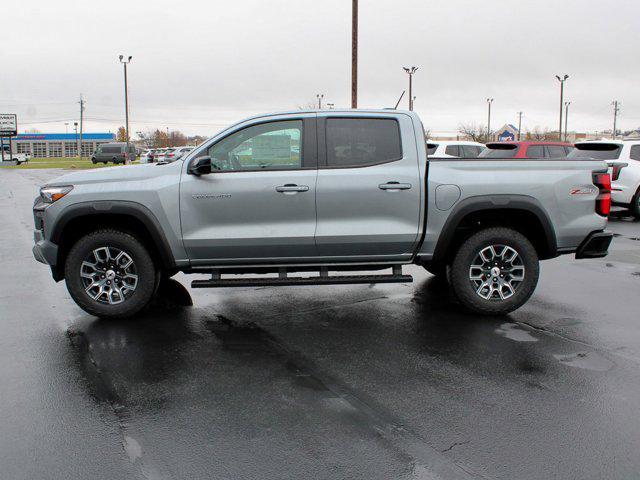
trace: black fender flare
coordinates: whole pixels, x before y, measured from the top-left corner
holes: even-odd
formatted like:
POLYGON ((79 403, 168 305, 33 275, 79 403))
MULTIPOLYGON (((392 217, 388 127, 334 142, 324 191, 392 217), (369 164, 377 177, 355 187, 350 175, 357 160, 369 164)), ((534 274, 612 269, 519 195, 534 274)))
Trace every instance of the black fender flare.
POLYGON ((145 206, 137 202, 121 200, 115 201, 101 201, 83 202, 71 205, 62 210, 58 216, 51 232, 50 238, 53 243, 59 244, 63 232, 66 226, 70 221, 79 217, 113 214, 133 217, 144 225, 155 244, 163 266, 167 268, 176 268, 176 263, 168 241, 156 216, 145 206))
POLYGON ((543 227, 548 251, 548 258, 552 258, 558 255, 555 230, 547 212, 537 199, 527 195, 505 194, 497 195, 481 195, 467 198, 458 203, 447 219, 437 242, 431 263, 437 265, 443 263, 446 256, 447 250, 453 239, 456 230, 463 218, 472 213, 483 211, 510 209, 527 211, 535 215, 543 227))

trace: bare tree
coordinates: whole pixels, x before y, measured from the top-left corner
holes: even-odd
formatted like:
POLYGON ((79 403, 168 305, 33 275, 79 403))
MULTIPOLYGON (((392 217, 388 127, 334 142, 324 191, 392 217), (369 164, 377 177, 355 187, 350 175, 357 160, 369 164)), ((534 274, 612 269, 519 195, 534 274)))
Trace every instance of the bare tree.
POLYGON ((429 140, 431 136, 431 130, 425 128, 424 130, 425 140, 429 140))
POLYGON ((460 123, 458 129, 459 133, 464 137, 476 142, 485 143, 488 141, 487 132, 487 128, 483 124, 478 125, 474 123, 470 123, 464 124, 460 123))
POLYGON ((546 127, 543 131, 538 125, 532 130, 528 130, 525 135, 525 139, 530 140, 540 141, 549 140, 557 140, 557 134, 552 134, 546 127))

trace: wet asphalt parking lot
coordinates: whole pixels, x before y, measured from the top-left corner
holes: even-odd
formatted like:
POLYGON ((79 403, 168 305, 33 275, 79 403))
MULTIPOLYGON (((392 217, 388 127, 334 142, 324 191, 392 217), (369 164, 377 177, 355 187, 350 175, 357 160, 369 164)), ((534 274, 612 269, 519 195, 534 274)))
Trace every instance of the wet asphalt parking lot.
MULTIPOLYGON (((542 263, 539 286, 529 303, 509 316, 490 318, 467 314, 451 301, 441 283, 417 266, 407 269, 414 277, 414 284, 190 290, 193 307, 180 307, 177 302, 159 302, 138 318, 126 321, 103 321, 87 315, 72 302, 63 283, 54 284, 47 267, 33 260, 31 206, 39 185, 63 172, 48 170, 0 170, 0 478, 7 479, 325 479, 427 479, 438 478, 563 479, 640 479, 640 224, 617 214, 608 227, 617 234, 607 259, 575 261, 570 255, 542 263)), ((187 287, 192 278, 178 274, 176 280, 187 287)))

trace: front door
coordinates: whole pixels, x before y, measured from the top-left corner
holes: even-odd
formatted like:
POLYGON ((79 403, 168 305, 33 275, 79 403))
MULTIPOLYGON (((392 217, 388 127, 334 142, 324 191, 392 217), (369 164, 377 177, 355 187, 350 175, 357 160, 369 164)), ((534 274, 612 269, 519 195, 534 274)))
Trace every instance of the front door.
POLYGON ((377 115, 352 117, 334 115, 328 112, 325 117, 319 116, 319 143, 321 150, 317 187, 317 218, 316 241, 319 255, 340 261, 377 260, 383 261, 408 259, 412 256, 418 237, 420 218, 421 194, 420 175, 414 128, 411 118, 406 115, 377 115))
POLYGON ((249 124, 216 141, 201 154, 211 156, 213 168, 212 174, 198 176, 183 174, 180 197, 181 201, 180 209, 184 244, 192 264, 219 264, 281 262, 290 258, 297 261, 315 257, 316 253, 314 238, 316 222, 315 198, 317 174, 315 116, 303 116, 249 124))

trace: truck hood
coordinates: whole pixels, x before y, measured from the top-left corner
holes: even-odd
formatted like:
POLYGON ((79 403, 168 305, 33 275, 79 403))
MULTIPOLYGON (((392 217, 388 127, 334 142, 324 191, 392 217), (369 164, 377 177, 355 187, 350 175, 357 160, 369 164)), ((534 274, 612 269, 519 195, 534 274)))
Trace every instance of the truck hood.
POLYGON ((151 164, 118 166, 79 171, 67 174, 57 177, 45 184, 49 186, 70 185, 92 184, 114 182, 138 181, 156 177, 167 173, 166 168, 176 168, 180 161, 167 164, 159 164, 155 163, 151 164))

